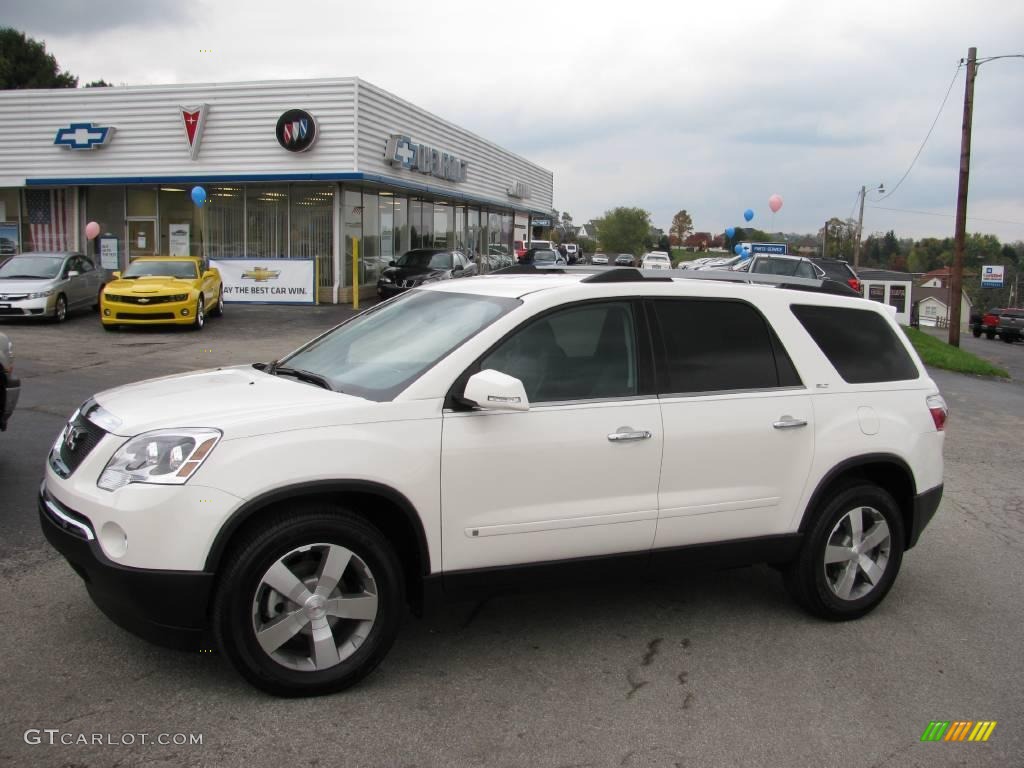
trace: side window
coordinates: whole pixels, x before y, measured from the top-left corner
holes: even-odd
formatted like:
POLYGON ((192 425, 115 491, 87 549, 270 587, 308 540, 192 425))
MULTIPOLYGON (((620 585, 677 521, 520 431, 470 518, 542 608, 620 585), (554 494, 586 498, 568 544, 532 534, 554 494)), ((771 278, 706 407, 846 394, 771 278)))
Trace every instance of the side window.
POLYGON ((92 263, 88 258, 79 256, 76 261, 77 265, 77 269, 83 274, 88 272, 93 271, 94 267, 92 263))
POLYGON ((772 388, 783 386, 799 386, 801 382, 787 353, 764 317, 752 306, 744 302, 723 300, 671 299, 651 302, 664 345, 664 367, 661 390, 667 393, 691 393, 772 388))
POLYGON ((633 316, 630 304, 625 302, 609 302, 570 307, 530 322, 505 340, 481 362, 481 369, 494 369, 522 380, 531 403, 633 396, 637 394, 637 362, 633 316))
POLYGON ((818 276, 811 264, 807 262, 800 262, 798 267, 797 276, 803 278, 816 279, 818 276))
POLYGON ((844 380, 849 383, 871 383, 917 379, 919 375, 917 368, 891 327, 881 315, 874 311, 830 306, 792 305, 791 310, 844 380))

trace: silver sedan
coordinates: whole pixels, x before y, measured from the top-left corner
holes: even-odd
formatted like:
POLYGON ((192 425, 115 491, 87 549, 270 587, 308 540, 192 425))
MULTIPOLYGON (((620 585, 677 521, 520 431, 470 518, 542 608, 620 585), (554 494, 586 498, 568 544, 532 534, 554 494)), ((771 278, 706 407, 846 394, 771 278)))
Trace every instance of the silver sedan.
POLYGON ((14 256, 0 267, 0 317, 43 317, 62 322, 71 310, 98 306, 99 293, 103 283, 102 272, 96 269, 92 261, 80 253, 28 253, 14 256))

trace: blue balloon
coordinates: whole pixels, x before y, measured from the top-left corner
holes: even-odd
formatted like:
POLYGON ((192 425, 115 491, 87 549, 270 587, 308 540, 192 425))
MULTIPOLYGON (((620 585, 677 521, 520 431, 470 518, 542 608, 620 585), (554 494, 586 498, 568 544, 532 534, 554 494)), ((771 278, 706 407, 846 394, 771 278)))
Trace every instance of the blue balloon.
POLYGON ((748 222, 752 220, 754 216, 754 210, 750 209, 745 210, 743 215, 746 222, 748 222))
POLYGON ((734 253, 737 255, 741 255, 742 251, 744 250, 742 245, 737 243, 734 247, 734 253))
POLYGON ((735 234, 735 228, 730 226, 725 229, 725 233, 728 238, 733 238, 735 234))
POLYGON ((206 190, 201 186, 194 186, 191 191, 191 197, 196 206, 201 207, 205 202, 207 198, 206 190))

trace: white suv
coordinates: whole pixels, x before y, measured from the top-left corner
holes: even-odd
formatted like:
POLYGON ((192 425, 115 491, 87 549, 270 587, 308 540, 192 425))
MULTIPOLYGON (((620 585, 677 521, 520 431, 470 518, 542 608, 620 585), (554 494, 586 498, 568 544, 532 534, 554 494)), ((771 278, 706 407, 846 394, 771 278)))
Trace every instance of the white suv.
POLYGON ((99 393, 75 411, 49 455, 38 506, 45 535, 83 578, 95 604, 122 626, 164 644, 219 649, 252 684, 275 695, 310 695, 342 690, 370 672, 390 649, 408 603, 418 613, 437 599, 592 576, 618 580, 694 563, 716 567, 762 562, 778 566, 794 599, 815 615, 833 620, 857 619, 880 603, 942 497, 945 402, 884 305, 830 293, 828 283, 792 278, 712 274, 715 279, 671 278, 662 271, 516 268, 496 275, 440 282, 414 289, 351 319, 275 363, 231 367, 151 380, 99 393))

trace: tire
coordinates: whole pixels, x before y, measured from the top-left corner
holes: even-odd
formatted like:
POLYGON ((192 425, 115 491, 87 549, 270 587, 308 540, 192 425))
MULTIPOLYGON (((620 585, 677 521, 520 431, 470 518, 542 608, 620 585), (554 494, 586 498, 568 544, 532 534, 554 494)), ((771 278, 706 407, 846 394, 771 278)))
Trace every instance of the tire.
POLYGON ((981 335, 981 331, 977 329, 973 329, 972 332, 974 338, 979 338, 981 335))
POLYGON ((201 294, 198 298, 193 320, 191 327, 193 331, 201 331, 205 325, 205 302, 204 298, 201 294))
POLYGON ((1008 335, 1004 333, 1000 334, 1000 338, 1007 344, 1011 344, 1017 339, 1013 336, 1008 335))
POLYGON ((860 483, 844 487, 824 501, 807 532, 801 552, 783 574, 787 590, 797 603, 812 615, 832 621, 842 621, 860 618, 880 604, 892 586, 900 568, 904 547, 904 528, 899 510, 892 496, 882 488, 870 483, 860 483), (853 551, 851 516, 859 516, 862 522, 863 541, 871 540, 873 531, 882 523, 878 536, 888 535, 875 546, 864 551, 859 559, 836 560, 829 564, 825 562, 827 549, 833 558, 853 551), (864 566, 869 563, 880 570, 872 580, 864 566), (851 567, 854 575, 847 579, 851 567))
POLYGON ((380 664, 395 639, 404 611, 404 584, 401 567, 391 545, 380 531, 350 511, 328 504, 315 504, 277 518, 273 524, 252 534, 235 549, 223 572, 213 604, 212 623, 216 645, 248 682, 271 695, 286 697, 316 696, 338 692, 357 683, 380 664), (348 557, 341 573, 340 586, 322 585, 317 576, 326 561, 335 556, 348 557), (289 632, 279 633, 277 639, 288 638, 271 651, 277 640, 257 640, 257 632, 287 624, 284 615, 295 617, 289 632), (357 616, 345 618, 323 614, 333 602, 336 607, 348 603, 357 616), (291 599, 268 584, 306 593, 306 598, 291 599), (318 601, 317 584, 327 591, 328 602, 318 601), (320 643, 314 643, 314 631, 330 630, 320 643))
POLYGON ((107 324, 101 322, 101 325, 105 331, 109 332, 113 332, 118 330, 118 326, 113 324, 107 324))
POLYGON ((223 317, 224 311, 224 304, 223 289, 221 289, 218 298, 217 304, 214 309, 210 311, 211 316, 216 317, 223 317))
POLYGON ((994 336, 996 335, 994 331, 989 331, 985 333, 987 340, 992 340, 996 337, 994 336))
POLYGON ((65 321, 67 317, 67 301, 65 295, 60 293, 56 299, 54 313, 52 317, 53 322, 57 323, 61 323, 65 321))

